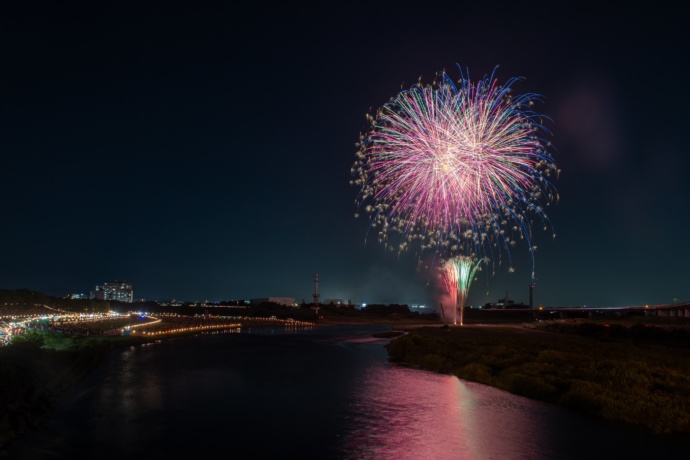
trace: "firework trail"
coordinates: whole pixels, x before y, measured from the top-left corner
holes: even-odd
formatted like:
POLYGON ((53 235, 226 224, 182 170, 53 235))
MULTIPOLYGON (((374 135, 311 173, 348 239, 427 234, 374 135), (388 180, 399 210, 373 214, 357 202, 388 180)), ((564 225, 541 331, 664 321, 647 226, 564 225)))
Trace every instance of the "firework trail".
POLYGON ((456 83, 444 71, 430 84, 419 83, 401 92, 367 118, 370 124, 369 131, 360 136, 350 184, 360 188, 355 205, 369 216, 370 232, 376 232, 380 243, 390 250, 404 252, 416 243, 418 252, 431 251, 441 264, 456 256, 462 256, 494 268, 506 259, 510 270, 514 272, 509 251, 520 240, 527 244, 532 261, 532 279, 534 279, 534 252, 536 248, 532 241, 532 228, 535 221, 547 231, 552 225, 543 209, 558 198, 553 182, 559 172, 549 151, 551 144, 544 139, 550 134, 541 122, 547 118, 534 112, 533 104, 543 99, 537 94, 514 95, 511 86, 521 78, 512 78, 502 85, 498 83, 493 73, 473 83, 465 73, 456 83))
POLYGON ((476 261, 473 257, 461 255, 450 258, 442 265, 441 274, 445 286, 448 293, 453 313, 453 324, 458 324, 458 311, 459 313, 459 324, 462 326, 464 322, 464 309, 470 285, 476 272, 483 260, 476 261))

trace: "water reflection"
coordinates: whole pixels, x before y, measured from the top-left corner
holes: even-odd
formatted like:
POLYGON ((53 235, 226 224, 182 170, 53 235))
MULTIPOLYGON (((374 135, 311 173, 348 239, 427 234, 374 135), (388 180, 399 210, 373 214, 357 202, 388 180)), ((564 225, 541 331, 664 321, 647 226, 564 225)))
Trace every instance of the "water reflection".
POLYGON ((345 435, 342 449, 346 458, 369 459, 393 458, 402 459, 432 458, 437 459, 500 459, 535 458, 534 446, 539 444, 538 439, 534 439, 528 410, 510 401, 513 396, 465 382, 451 376, 441 376, 417 370, 395 367, 382 367, 366 374, 360 382, 352 411, 351 430, 345 435))
POLYGON ((480 460, 509 459, 549 459, 616 458, 679 458, 677 454, 689 446, 688 442, 663 438, 622 426, 572 413, 556 406, 510 394, 501 390, 443 375, 377 362, 365 368, 352 392, 348 428, 339 447, 345 459, 457 459, 480 460))
POLYGON ((137 347, 116 354, 78 388, 63 397, 45 430, 32 430, 9 449, 9 458, 28 459, 77 458, 120 459, 203 458, 232 446, 239 458, 361 459, 449 459, 490 460, 613 458, 680 458, 687 448, 658 438, 569 413, 563 409, 448 376, 391 365, 384 347, 388 340, 371 337, 387 327, 352 327, 292 330, 264 328, 248 332, 216 332, 137 347))

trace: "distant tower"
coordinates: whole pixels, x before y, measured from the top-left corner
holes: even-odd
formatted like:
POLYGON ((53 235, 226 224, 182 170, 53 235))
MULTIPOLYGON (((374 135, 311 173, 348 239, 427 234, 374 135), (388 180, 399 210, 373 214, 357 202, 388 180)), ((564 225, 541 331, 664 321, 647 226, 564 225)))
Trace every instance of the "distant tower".
POLYGON ((529 304, 531 310, 533 307, 533 297, 534 283, 531 283, 529 287, 529 304))
POLYGON ((314 295, 313 293, 314 300, 314 304, 318 305, 320 303, 319 302, 318 282, 319 282, 318 274, 315 274, 314 278, 315 286, 314 295))

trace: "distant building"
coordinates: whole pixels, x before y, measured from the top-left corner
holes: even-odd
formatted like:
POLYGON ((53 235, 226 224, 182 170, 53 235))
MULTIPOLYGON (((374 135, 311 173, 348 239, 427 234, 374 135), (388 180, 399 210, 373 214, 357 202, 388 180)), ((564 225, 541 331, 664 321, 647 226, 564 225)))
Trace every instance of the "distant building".
POLYGON ((528 309, 531 307, 523 303, 516 303, 512 300, 507 300, 507 297, 502 299, 498 299, 498 303, 488 303, 484 304, 481 308, 486 309, 528 309))
POLYGON ((68 299, 88 299, 89 297, 89 295, 82 293, 78 293, 74 294, 69 294, 65 297, 68 299))
POLYGON ((133 303, 133 288, 132 284, 126 281, 121 282, 116 280, 115 282, 107 282, 102 285, 97 285, 95 290, 91 291, 90 296, 91 299, 109 300, 114 300, 127 303, 133 303))
POLYGON ((502 299, 498 299, 497 306, 499 308, 509 308, 514 302, 514 301, 509 299, 506 297, 502 299))
POLYGON ((350 305, 352 301, 348 300, 347 303, 341 298, 333 298, 331 299, 324 299, 322 303, 322 304, 326 305, 330 305, 331 304, 335 306, 344 305, 350 305))
POLYGON ((262 303, 274 303, 287 306, 292 306, 296 305, 295 298, 283 297, 269 297, 263 298, 250 299, 250 305, 258 305, 262 303))

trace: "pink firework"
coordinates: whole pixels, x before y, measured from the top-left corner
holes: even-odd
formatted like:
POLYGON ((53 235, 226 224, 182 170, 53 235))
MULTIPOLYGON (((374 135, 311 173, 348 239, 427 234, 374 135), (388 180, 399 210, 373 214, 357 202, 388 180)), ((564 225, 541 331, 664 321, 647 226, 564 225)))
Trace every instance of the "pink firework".
POLYGON ((541 123, 542 117, 533 111, 533 103, 542 99, 536 94, 513 96, 511 86, 520 79, 514 78, 500 86, 493 74, 474 83, 463 77, 457 84, 444 72, 430 85, 417 84, 401 92, 378 110, 375 116, 369 116, 370 128, 360 139, 351 183, 361 189, 355 203, 368 214, 371 228, 378 232, 378 240, 392 250, 405 251, 415 239, 419 241, 421 251, 432 249, 443 259, 459 255, 483 259, 487 262, 504 254, 510 259, 510 250, 519 240, 525 240, 533 260, 532 223, 538 219, 546 230, 551 226, 544 208, 558 197, 551 181, 559 172, 549 151, 550 144, 543 139, 548 133, 541 123))

